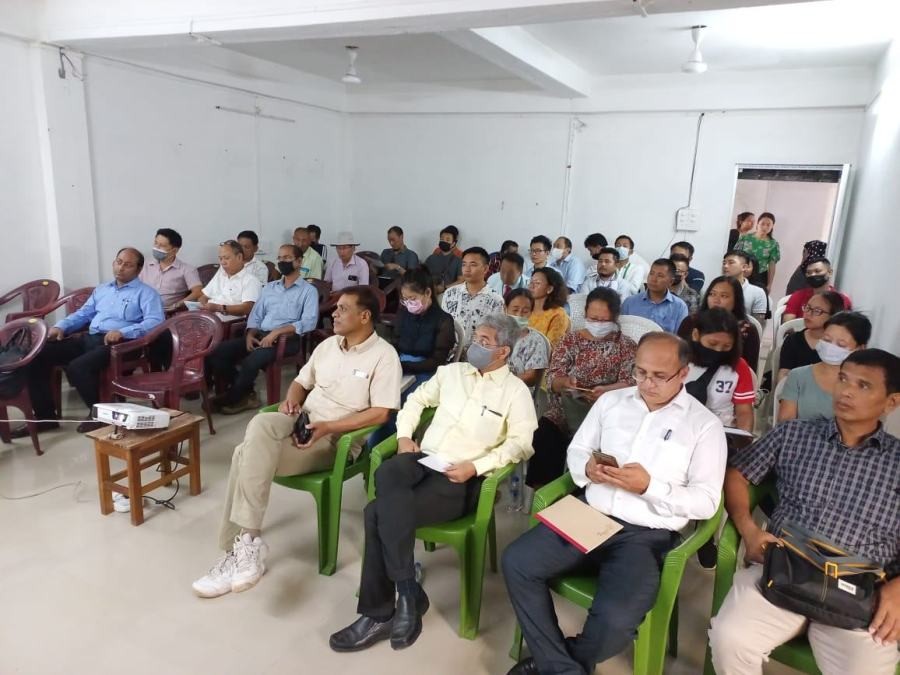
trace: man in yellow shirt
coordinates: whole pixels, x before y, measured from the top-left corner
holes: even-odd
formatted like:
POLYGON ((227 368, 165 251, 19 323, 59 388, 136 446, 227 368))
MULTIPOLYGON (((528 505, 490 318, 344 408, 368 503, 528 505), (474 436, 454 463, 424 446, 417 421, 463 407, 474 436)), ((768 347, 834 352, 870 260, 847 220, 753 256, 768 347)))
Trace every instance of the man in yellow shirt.
POLYGON ((304 227, 298 227, 294 230, 293 237, 293 243, 301 249, 302 255, 300 270, 300 277, 306 280, 311 279, 317 279, 321 280, 323 277, 323 259, 311 245, 311 238, 309 230, 304 227))
POLYGON ((394 650, 413 645, 422 630, 422 616, 430 605, 424 591, 415 580, 413 553, 416 527, 458 519, 476 507, 481 482, 478 477, 508 464, 526 460, 533 454, 532 439, 537 423, 533 402, 527 386, 508 369, 507 362, 520 332, 511 316, 493 314, 482 318, 467 353, 467 361, 443 366, 408 398, 397 419, 398 454, 383 464, 375 475, 377 498, 365 506, 365 549, 358 605, 359 619, 330 637, 331 649, 341 652, 361 650, 389 637, 394 650), (436 408, 435 415, 419 446, 411 439, 425 408, 436 408), (443 472, 420 463, 427 459, 435 466, 443 464, 443 472))

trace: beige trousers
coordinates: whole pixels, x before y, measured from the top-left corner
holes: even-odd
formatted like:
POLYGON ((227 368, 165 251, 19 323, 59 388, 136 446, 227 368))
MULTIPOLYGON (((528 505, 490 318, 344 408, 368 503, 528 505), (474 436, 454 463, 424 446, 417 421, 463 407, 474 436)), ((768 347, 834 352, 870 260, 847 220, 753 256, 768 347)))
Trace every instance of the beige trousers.
POLYGON ((277 475, 294 475, 326 470, 333 466, 337 437, 333 435, 324 437, 308 449, 300 449, 294 446, 291 436, 296 418, 275 412, 257 414, 248 425, 243 442, 236 447, 233 455, 219 540, 220 547, 226 551, 231 549, 234 539, 242 529, 257 530, 261 528, 268 502, 273 478, 277 475))
POLYGON ((801 634, 806 632, 818 666, 824 675, 893 675, 900 653, 896 644, 879 646, 865 630, 848 630, 810 622, 803 616, 777 607, 764 598, 757 585, 762 575, 762 565, 752 565, 735 573, 733 585, 716 617, 713 617, 709 633, 713 664, 717 675, 759 675, 762 671, 762 664, 768 661, 768 654, 776 647, 801 634))

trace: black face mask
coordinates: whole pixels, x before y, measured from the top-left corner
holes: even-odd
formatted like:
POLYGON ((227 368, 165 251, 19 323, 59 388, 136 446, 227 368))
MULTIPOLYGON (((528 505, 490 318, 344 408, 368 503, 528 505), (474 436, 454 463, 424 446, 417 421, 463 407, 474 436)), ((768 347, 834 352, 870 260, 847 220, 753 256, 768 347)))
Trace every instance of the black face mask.
POLYGON ((278 261, 277 264, 278 271, 283 275, 281 276, 287 276, 293 273, 295 270, 293 262, 282 261, 278 261))
POLYGON ((716 368, 722 365, 726 361, 729 356, 729 352, 722 352, 714 350, 703 345, 698 341, 693 343, 694 361, 697 365, 707 368, 716 368))
POLYGON ((808 285, 813 288, 819 288, 825 285, 828 281, 828 276, 824 274, 820 274, 816 275, 806 276, 806 280, 808 285))
POLYGON ((674 277, 673 281, 673 285, 680 285, 683 279, 683 275, 681 274, 675 274, 674 277))
POLYGON ((444 241, 439 241, 438 246, 439 249, 443 252, 448 252, 452 249, 453 245, 451 243, 444 241))

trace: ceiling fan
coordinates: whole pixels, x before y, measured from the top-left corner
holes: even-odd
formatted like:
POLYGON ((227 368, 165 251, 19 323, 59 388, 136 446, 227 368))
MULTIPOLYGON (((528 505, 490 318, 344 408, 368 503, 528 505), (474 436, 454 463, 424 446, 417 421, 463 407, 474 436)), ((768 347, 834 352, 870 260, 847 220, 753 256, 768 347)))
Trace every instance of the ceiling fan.
POLYGON ((351 45, 349 45, 344 48, 347 52, 349 60, 348 69, 341 79, 342 82, 348 84, 361 84, 362 81, 357 72, 355 65, 356 60, 358 56, 358 47, 351 45))
POLYGON ((708 68, 708 64, 704 61, 700 48, 704 33, 707 26, 703 25, 696 25, 691 28, 691 35, 694 45, 694 47, 688 60, 682 64, 681 69, 683 72, 691 74, 701 74, 706 72, 708 68))

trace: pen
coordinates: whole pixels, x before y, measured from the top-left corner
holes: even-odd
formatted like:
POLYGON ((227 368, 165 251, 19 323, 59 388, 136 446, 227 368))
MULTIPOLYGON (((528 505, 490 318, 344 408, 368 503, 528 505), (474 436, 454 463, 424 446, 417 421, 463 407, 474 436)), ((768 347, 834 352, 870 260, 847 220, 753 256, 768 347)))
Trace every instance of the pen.
POLYGON ((501 413, 492 410, 483 405, 482 407, 482 411, 481 415, 484 416, 485 411, 489 412, 499 417, 502 417, 501 413))
POLYGON ((665 433, 663 437, 663 441, 668 441, 670 438, 672 434, 672 429, 668 429, 665 433))

